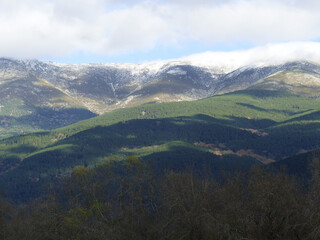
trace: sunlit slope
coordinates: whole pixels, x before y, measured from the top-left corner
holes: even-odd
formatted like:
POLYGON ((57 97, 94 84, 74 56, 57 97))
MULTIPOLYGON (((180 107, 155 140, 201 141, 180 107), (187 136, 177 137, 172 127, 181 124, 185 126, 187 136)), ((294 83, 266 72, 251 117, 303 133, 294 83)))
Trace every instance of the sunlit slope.
POLYGON ((11 136, 43 130, 50 130, 71 124, 81 120, 87 119, 96 115, 85 108, 82 104, 54 86, 46 81, 35 77, 35 76, 22 72, 20 78, 8 75, 0 75, 0 139, 11 136))
POLYGON ((316 98, 320 98, 320 74, 316 72, 310 72, 299 70, 293 71, 282 71, 272 75, 260 81, 255 85, 250 88, 260 89, 281 90, 285 90, 302 96, 306 96, 316 98))

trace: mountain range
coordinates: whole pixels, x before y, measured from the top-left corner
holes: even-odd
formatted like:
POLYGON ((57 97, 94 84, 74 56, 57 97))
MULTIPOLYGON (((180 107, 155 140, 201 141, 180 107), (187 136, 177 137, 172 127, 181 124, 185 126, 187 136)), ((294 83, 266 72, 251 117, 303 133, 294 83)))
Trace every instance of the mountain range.
POLYGON ((48 130, 61 127, 117 109, 136 106, 148 103, 190 101, 244 89, 263 89, 288 91, 300 95, 316 98, 320 98, 320 65, 311 62, 303 61, 288 62, 276 65, 271 64, 242 66, 228 66, 218 63, 204 64, 191 58, 168 61, 163 61, 139 64, 62 64, 32 60, 20 60, 0 58, 0 137, 4 137, 42 130, 48 130))

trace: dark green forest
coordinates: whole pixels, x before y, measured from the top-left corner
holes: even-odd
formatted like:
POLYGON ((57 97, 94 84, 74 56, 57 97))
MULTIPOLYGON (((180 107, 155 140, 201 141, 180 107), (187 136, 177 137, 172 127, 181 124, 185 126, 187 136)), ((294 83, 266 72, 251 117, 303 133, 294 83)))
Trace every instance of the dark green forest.
POLYGON ((311 178, 305 187, 294 178, 281 171, 270 171, 256 165, 245 171, 236 170, 231 174, 222 171, 222 178, 215 179, 207 168, 194 170, 193 166, 188 166, 183 170, 168 170, 160 174, 155 172, 151 165, 147 164, 133 156, 129 156, 124 162, 110 160, 100 164, 94 168, 76 167, 70 174, 54 186, 47 186, 49 193, 46 197, 39 198, 26 205, 20 205, 18 209, 8 202, 2 201, 0 207, 1 214, 0 233, 1 239, 53 239, 120 239, 180 239, 187 240, 216 239, 319 239, 320 204, 320 164, 318 159, 314 159, 309 167, 311 178))

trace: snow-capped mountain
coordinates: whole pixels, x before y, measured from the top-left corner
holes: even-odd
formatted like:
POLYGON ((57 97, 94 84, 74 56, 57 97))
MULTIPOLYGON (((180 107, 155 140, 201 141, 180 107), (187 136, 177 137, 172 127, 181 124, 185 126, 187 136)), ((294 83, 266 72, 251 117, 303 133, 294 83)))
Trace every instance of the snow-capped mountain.
POLYGON ((257 60, 256 64, 247 60, 231 61, 228 66, 225 59, 220 61, 211 53, 202 54, 180 59, 139 64, 63 64, 33 60, 19 60, 4 58, 0 58, 0 128, 6 129, 14 126, 14 132, 21 131, 31 131, 39 129, 49 129, 63 126, 94 115, 104 113, 119 108, 134 106, 146 103, 188 100, 192 100, 248 88, 283 89, 303 95, 315 97, 320 97, 320 65, 306 61, 281 62, 277 64, 268 61, 257 60))
MULTIPOLYGON (((266 80, 266 78, 281 72, 292 72, 296 74, 306 74, 318 78, 320 71, 318 65, 304 61, 298 61, 277 65, 243 66, 237 69, 231 70, 217 64, 212 66, 198 66, 201 64, 193 64, 192 61, 165 61, 142 64, 88 64, 72 65, 52 63, 46 63, 34 60, 32 61, 15 61, 6 59, 2 59, 2 66, 8 65, 8 62, 15 63, 16 67, 7 67, 3 73, 3 77, 7 75, 12 76, 14 69, 16 72, 15 78, 19 76, 26 79, 32 77, 45 82, 61 92, 89 110, 100 114, 116 108, 138 105, 143 103, 152 102, 188 100, 193 100, 231 91, 244 89, 253 86, 266 80)), ((301 79, 299 84, 304 85, 306 80, 301 79)), ((50 104, 50 99, 47 99, 47 104, 50 104)), ((317 80, 313 85, 318 86, 317 80)))

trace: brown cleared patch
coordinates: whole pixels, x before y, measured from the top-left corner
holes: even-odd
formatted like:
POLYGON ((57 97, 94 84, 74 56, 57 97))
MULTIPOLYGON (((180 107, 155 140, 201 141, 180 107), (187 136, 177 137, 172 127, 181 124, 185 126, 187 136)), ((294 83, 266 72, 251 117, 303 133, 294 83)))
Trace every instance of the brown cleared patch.
POLYGON ((250 149, 244 150, 246 149, 242 149, 238 151, 235 154, 239 156, 250 156, 259 160, 264 163, 268 163, 275 162, 275 160, 267 157, 265 156, 260 155, 253 152, 254 151, 250 149))
POLYGON ((158 145, 154 145, 150 146, 145 147, 149 149, 154 148, 158 148, 160 146, 158 145))
POLYGON ((266 132, 262 132, 256 129, 241 128, 241 130, 249 131, 250 132, 259 136, 264 137, 269 135, 270 134, 266 132))
POLYGON ((199 147, 203 147, 211 149, 210 152, 218 156, 222 156, 228 154, 234 154, 241 157, 244 156, 249 156, 254 158, 266 164, 267 163, 275 162, 275 160, 274 159, 269 157, 270 156, 256 154, 252 149, 241 149, 237 151, 236 152, 230 149, 227 149, 225 145, 223 143, 222 145, 225 148, 220 148, 221 144, 217 145, 213 144, 209 144, 202 142, 195 142, 194 145, 199 147))
POLYGON ((137 150, 143 148, 152 149, 153 148, 157 148, 160 146, 158 145, 151 145, 153 146, 149 146, 139 147, 140 148, 136 147, 132 148, 122 147, 121 150, 124 151, 128 151, 137 150))
POLYGON ((53 143, 57 141, 68 137, 68 135, 63 133, 60 133, 57 135, 58 136, 52 139, 51 140, 52 144, 53 143))

